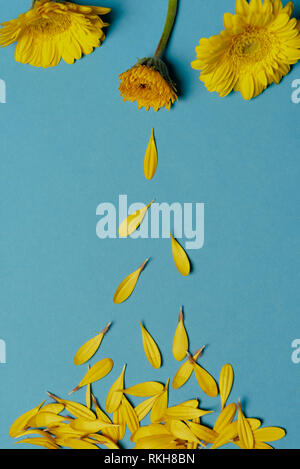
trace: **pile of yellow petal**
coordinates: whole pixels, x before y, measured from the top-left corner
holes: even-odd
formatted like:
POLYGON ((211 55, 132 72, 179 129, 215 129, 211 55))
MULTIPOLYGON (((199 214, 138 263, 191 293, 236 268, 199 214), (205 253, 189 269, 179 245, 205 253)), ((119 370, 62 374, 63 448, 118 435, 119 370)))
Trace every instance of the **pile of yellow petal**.
MULTIPOLYGON (((189 344, 188 337, 184 324, 183 312, 181 308, 172 346, 173 357, 178 361, 184 361, 175 374, 172 383, 172 388, 177 389, 184 385, 193 373, 199 386, 195 391, 196 397, 201 389, 206 395, 215 398, 220 394, 220 412, 212 428, 204 424, 200 419, 213 411, 200 409, 197 397, 174 406, 168 406, 169 380, 164 384, 154 380, 125 387, 125 364, 120 375, 108 391, 103 411, 91 391, 91 385, 109 374, 114 364, 111 358, 103 358, 90 367, 83 378, 70 394, 86 386, 86 404, 60 398, 51 393, 47 393, 53 402, 47 403, 43 402, 33 409, 20 416, 12 425, 8 434, 14 438, 21 438, 16 442, 35 445, 50 449, 68 448, 75 449, 119 449, 127 428, 131 434, 130 439, 135 445, 134 449, 194 449, 207 448, 216 449, 231 443, 242 449, 273 449, 268 443, 283 438, 286 432, 278 427, 261 427, 261 421, 256 418, 247 418, 243 412, 241 402, 226 404, 233 385, 234 374, 231 364, 226 364, 222 367, 218 386, 215 380, 197 361, 201 356, 204 346, 192 355, 188 352, 189 344), (127 396, 145 398, 142 402, 134 407, 127 396), (143 426, 141 422, 150 413, 150 424, 143 426)), ((79 348, 74 358, 74 365, 82 365, 91 359, 100 347, 102 341, 110 326, 109 323, 102 331, 79 348)), ((147 359, 154 369, 160 368, 162 361, 158 345, 147 329, 140 322, 143 348, 147 359)))

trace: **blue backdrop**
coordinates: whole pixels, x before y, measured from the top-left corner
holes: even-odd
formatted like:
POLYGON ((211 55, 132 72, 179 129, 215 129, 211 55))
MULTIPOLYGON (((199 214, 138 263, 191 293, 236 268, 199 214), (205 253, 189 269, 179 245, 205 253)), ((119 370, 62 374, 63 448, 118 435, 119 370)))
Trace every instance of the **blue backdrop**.
MULTIPOLYGON (((278 425, 287 429, 287 437, 274 445, 279 448, 299 448, 299 365, 293 364, 291 342, 300 335, 299 254, 299 107, 291 101, 292 81, 300 77, 300 69, 297 65, 279 86, 272 86, 256 99, 246 103, 237 92, 224 99, 208 92, 198 79, 199 73, 190 67, 200 37, 207 37, 222 30, 222 13, 234 10, 234 0, 181 1, 176 24, 167 54, 182 94, 170 112, 138 111, 136 104, 123 103, 118 92, 118 75, 135 63, 137 58, 152 54, 160 36, 166 12, 167 1, 107 0, 101 6, 112 6, 111 23, 103 46, 71 67, 63 62, 56 68, 44 70, 15 63, 13 46, 2 49, 0 55, 0 77, 7 83, 7 104, 0 104, 1 148, 1 260, 0 337, 7 345, 7 364, 0 364, 0 448, 16 448, 8 435, 9 426, 17 416, 41 402, 47 389, 63 397, 79 382, 87 367, 74 367, 72 360, 77 348, 111 320, 113 325, 92 363, 108 355, 116 362, 112 373, 92 388, 102 404, 109 387, 120 373, 123 363, 127 363, 126 386, 150 379, 166 381, 179 367, 172 356, 171 345, 180 305, 184 305, 192 351, 207 343, 207 348, 201 362, 217 379, 222 365, 230 361, 235 371, 235 384, 230 400, 242 398, 247 415, 262 418, 265 425, 278 425), (128 202, 205 202, 205 247, 189 253, 194 266, 192 276, 182 278, 173 265, 169 239, 99 239, 96 235, 96 206, 102 202, 117 203, 119 194, 128 194, 128 202), (137 267, 147 257, 152 257, 131 299, 119 306, 113 304, 112 297, 120 280, 137 267), (158 342, 164 357, 163 367, 155 372, 147 362, 142 348, 139 320, 143 321, 158 342), (159 154, 158 172, 150 183, 143 177, 143 159, 152 126, 155 132, 159 154)), ((202 407, 218 410, 219 400, 204 396, 193 377, 181 390, 171 392, 170 403, 199 396, 202 407)), ((30 0, 15 0, 1 4, 1 22, 13 18, 28 8, 30 0)), ((84 400, 84 393, 79 392, 75 398, 84 400)), ((295 0, 299 18, 300 1, 295 0)), ((102 4, 81 0, 82 4, 102 4)), ((208 423, 214 421, 211 416, 203 420, 208 423)))

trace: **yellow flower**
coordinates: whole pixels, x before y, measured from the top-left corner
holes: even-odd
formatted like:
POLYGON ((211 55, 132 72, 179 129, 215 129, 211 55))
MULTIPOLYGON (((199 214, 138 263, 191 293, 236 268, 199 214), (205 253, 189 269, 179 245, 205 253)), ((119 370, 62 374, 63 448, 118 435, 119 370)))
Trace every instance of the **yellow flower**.
POLYGON ((94 48, 99 46, 105 38, 102 28, 107 26, 98 15, 107 14, 111 9, 93 6, 84 6, 68 2, 58 2, 46 0, 37 0, 29 11, 8 22, 3 23, 0 32, 0 46, 6 46, 16 42, 15 59, 19 62, 45 68, 55 66, 60 62, 61 58, 68 64, 73 64, 75 59, 80 59, 83 54, 90 54, 94 48))
POLYGON ((218 35, 201 39, 198 47, 196 47, 197 59, 191 64, 194 69, 201 70, 200 78, 210 92, 215 91, 222 97, 227 96, 232 90, 240 91, 244 99, 248 100, 258 95, 272 83, 278 84, 282 78, 290 71, 290 65, 297 63, 300 57, 300 36, 296 18, 290 18, 293 10, 293 3, 289 2, 284 8, 280 0, 254 0, 236 0, 236 15, 225 13, 224 18, 224 30, 218 35))
POLYGON ((170 79, 166 65, 159 59, 152 59, 144 59, 127 71, 121 74, 120 77, 121 82, 119 89, 124 101, 137 102, 139 109, 145 107, 147 112, 151 106, 156 111, 163 107, 169 110, 171 106, 177 98, 175 86, 170 79))

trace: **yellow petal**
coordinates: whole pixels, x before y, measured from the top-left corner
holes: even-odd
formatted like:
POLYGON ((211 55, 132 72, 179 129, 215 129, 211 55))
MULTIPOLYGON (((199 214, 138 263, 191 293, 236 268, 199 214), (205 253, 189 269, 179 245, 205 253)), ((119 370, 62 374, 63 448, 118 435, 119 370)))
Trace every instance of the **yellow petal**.
POLYGON ((177 449, 177 445, 176 443, 173 435, 159 435, 157 436, 152 436, 140 439, 138 441, 136 444, 135 449, 147 449, 145 450, 154 449, 177 449))
POLYGON ((192 422, 188 422, 188 425, 193 434, 200 440, 201 440, 207 443, 213 443, 217 437, 219 435, 215 431, 203 425, 192 422))
POLYGON ((154 136, 154 131, 152 127, 152 130, 150 140, 145 154, 144 163, 144 170, 145 178, 149 180, 151 180, 154 176, 156 171, 157 165, 157 150, 155 141, 154 136))
POLYGON ((270 442, 278 440, 284 437, 285 436, 285 432, 286 431, 281 428, 277 427, 263 427, 265 428, 260 428, 254 431, 254 435, 255 443, 258 442, 270 442))
POLYGON ((188 360, 182 364, 176 373, 173 379, 172 386, 174 389, 178 389, 186 383, 190 377, 193 371, 194 361, 198 358, 201 353, 202 350, 199 350, 192 358, 188 353, 188 360))
POLYGON ((236 405, 237 404, 233 403, 228 405, 222 410, 214 426, 214 430, 218 433, 221 433, 226 426, 230 424, 233 420, 235 416, 236 412, 236 405))
POLYGON ((126 397, 126 396, 123 395, 121 405, 121 409, 123 420, 132 434, 133 433, 139 428, 139 421, 136 413, 134 409, 126 397))
POLYGON ((173 236, 171 233, 172 247, 172 252, 174 261, 177 268, 180 274, 184 276, 188 276, 190 272, 190 262, 188 257, 186 253, 182 247, 178 242, 173 236))
POLYGON ((194 370, 196 378, 200 387, 208 396, 212 397, 216 397, 218 394, 218 390, 217 385, 214 379, 206 370, 202 368, 199 364, 195 363, 194 366, 194 370))
POLYGON ((139 421, 143 420, 150 411, 152 408, 157 398, 157 396, 154 396, 142 402, 135 407, 135 411, 139 420, 139 421))
POLYGON ((28 425, 29 420, 36 415, 41 407, 44 403, 45 402, 44 400, 41 404, 18 417, 15 421, 11 426, 9 430, 9 434, 11 437, 15 437, 25 429, 28 425))
POLYGON ((212 412, 213 411, 207 411, 200 409, 194 409, 196 408, 180 405, 176 406, 175 406, 167 408, 165 413, 164 416, 166 419, 189 420, 201 417, 208 414, 212 412))
POLYGON ((125 301, 132 293, 137 283, 139 277, 147 262, 149 262, 147 258, 146 261, 135 271, 128 276, 121 282, 114 295, 113 299, 114 303, 119 304, 125 301))
POLYGON ((188 350, 188 337, 185 328, 183 320, 183 314, 182 309, 181 307, 180 311, 178 323, 174 336, 172 349, 174 358, 178 361, 182 361, 186 356, 186 354, 188 350))
POLYGON ((136 231, 142 222, 149 208, 153 202, 153 201, 146 206, 130 215, 120 224, 119 229, 119 236, 122 237, 127 237, 129 236, 136 231))
POLYGON ((179 420, 171 420, 169 426, 170 431, 176 438, 192 442, 200 443, 199 440, 189 428, 187 425, 179 420))
MULTIPOLYGON (((96 413, 97 417, 97 418, 106 423, 112 423, 109 417, 103 412, 98 403, 96 398, 92 394, 92 398, 96 413)), ((108 427, 101 430, 102 434, 106 436, 111 440, 115 442, 116 441, 118 441, 118 429, 115 427, 108 427)))
POLYGON ((242 411, 240 402, 239 401, 238 408, 238 425, 237 423, 238 430, 238 434, 241 444, 244 449, 253 449, 254 445, 254 438, 252 430, 250 425, 243 413, 242 411))
POLYGON ((143 345, 146 356, 150 364, 156 369, 160 368, 161 364, 161 355, 158 347, 156 343, 150 334, 140 322, 142 333, 143 345))
POLYGON ((120 449, 118 445, 111 439, 102 434, 103 435, 95 434, 90 434, 88 439, 85 439, 91 443, 93 443, 93 439, 97 441, 97 444, 101 444, 105 446, 109 449, 120 449))
POLYGON ((108 393, 105 404, 105 408, 106 412, 111 413, 115 412, 119 407, 121 403, 123 394, 122 389, 123 391, 124 385, 124 381, 125 365, 120 375, 111 387, 108 393))
POLYGON ((136 442, 141 439, 153 436, 157 436, 162 435, 160 436, 169 435, 170 437, 170 433, 166 426, 161 424, 151 424, 151 425, 140 427, 138 429, 135 433, 131 435, 130 439, 132 442, 136 442))
POLYGON ((113 423, 119 426, 118 427, 116 430, 118 436, 116 441, 122 440, 124 437, 126 430, 126 425, 124 421, 123 413, 121 410, 121 405, 113 414, 113 423))
POLYGON ((76 388, 74 388, 72 392, 75 392, 82 387, 88 384, 90 384, 99 380, 105 377, 110 372, 113 367, 113 363, 112 359, 108 358, 106 358, 101 360, 92 366, 88 371, 82 380, 76 388))
POLYGON ((124 390, 124 393, 127 394, 138 397, 149 397, 154 396, 161 393, 164 389, 164 387, 162 383, 156 382, 150 381, 152 382, 146 382, 138 384, 124 390))
POLYGON ((30 444, 39 446, 43 447, 47 449, 59 449, 59 446, 53 441, 51 442, 47 439, 45 439, 41 437, 36 437, 38 438, 30 438, 21 440, 15 443, 17 444, 22 443, 26 444, 30 444))
POLYGON ((96 419, 96 417, 94 413, 89 409, 83 405, 79 403, 68 400, 61 399, 51 393, 47 393, 49 396, 57 402, 64 405, 65 409, 70 413, 77 418, 83 418, 92 420, 96 419))
POLYGON ((104 422, 98 419, 94 420, 76 419, 71 422, 70 425, 71 428, 86 435, 88 435, 92 433, 96 433, 101 430, 109 427, 113 424, 104 422))
POLYGON ((210 449, 216 449, 223 446, 228 443, 235 438, 236 438, 237 434, 237 426, 236 422, 233 422, 225 427, 218 436, 215 440, 213 445, 210 449))
POLYGON ((47 404, 42 407, 42 411, 45 412, 49 412, 57 414, 61 413, 64 409, 64 405, 63 404, 55 403, 49 403, 51 404, 47 404))
POLYGON ((62 446, 77 450, 78 449, 88 450, 93 449, 99 449, 97 446, 87 441, 81 440, 83 439, 69 438, 65 438, 61 437, 56 440, 61 446, 62 446))
POLYGON ((54 441, 52 436, 46 431, 41 430, 37 429, 33 429, 31 430, 27 430, 17 435, 17 438, 20 438, 24 436, 35 434, 40 435, 45 439, 51 442, 53 442, 54 441))
POLYGON ((223 410, 224 408, 227 400, 232 388, 233 381, 234 375, 232 366, 229 364, 227 364, 223 366, 223 367, 220 374, 219 386, 220 390, 221 404, 223 410))
POLYGON ((110 323, 103 329, 103 331, 93 338, 88 341, 83 345, 80 348, 77 352, 74 358, 74 364, 76 365, 80 365, 85 363, 86 362, 95 354, 99 347, 105 334, 108 330, 110 323))
POLYGON ((28 425, 31 427, 50 427, 56 425, 56 424, 66 420, 66 416, 60 416, 54 413, 48 412, 39 412, 38 414, 34 416, 29 420, 28 425))
POLYGON ((150 416, 151 423, 158 423, 162 420, 168 406, 168 391, 169 379, 168 381, 163 392, 158 396, 157 397, 152 408, 150 416))

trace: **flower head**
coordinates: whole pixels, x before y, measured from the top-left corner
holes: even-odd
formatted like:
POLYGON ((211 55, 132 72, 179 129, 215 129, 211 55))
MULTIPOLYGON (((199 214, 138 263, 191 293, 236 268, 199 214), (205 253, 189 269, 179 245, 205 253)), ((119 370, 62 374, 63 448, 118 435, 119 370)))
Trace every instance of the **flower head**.
POLYGON ((141 60, 133 67, 119 76, 121 81, 119 89, 124 101, 137 102, 139 109, 145 107, 147 112, 151 106, 156 111, 163 107, 169 110, 172 104, 177 100, 176 89, 174 84, 171 80, 166 66, 162 60, 158 58, 146 58, 141 60))
POLYGON ((249 0, 236 0, 236 14, 225 13, 224 18, 224 30, 218 35, 201 39, 198 47, 196 47, 197 59, 191 64, 194 69, 201 70, 200 78, 210 92, 215 91, 223 97, 229 94, 232 90, 240 91, 244 99, 248 100, 260 94, 266 87, 272 83, 278 84, 282 78, 290 71, 290 66, 300 60, 300 35, 296 19, 291 17, 293 9, 293 3, 289 2, 284 8, 280 0, 249 0))
POLYGON ((84 6, 68 2, 60 2, 45 0, 37 0, 29 11, 8 22, 2 23, 2 29, 0 29, 0 46, 6 46, 16 42, 15 59, 19 62, 39 67, 49 67, 56 66, 62 58, 68 64, 74 63, 75 59, 80 59, 83 54, 90 54, 94 48, 99 46, 105 38, 102 28, 107 26, 98 15, 107 14, 111 9, 93 6, 84 6))

